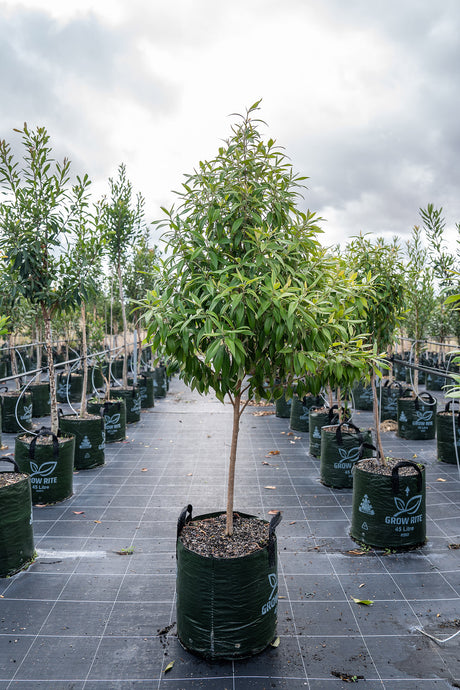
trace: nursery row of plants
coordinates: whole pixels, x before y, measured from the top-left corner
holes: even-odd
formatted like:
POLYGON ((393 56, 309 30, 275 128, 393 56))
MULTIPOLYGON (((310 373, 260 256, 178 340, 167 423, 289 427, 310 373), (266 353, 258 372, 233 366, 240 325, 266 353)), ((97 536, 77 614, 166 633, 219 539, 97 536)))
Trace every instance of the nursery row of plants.
MULTIPOLYGON (((0 209, 0 245, 4 255, 3 324, 11 345, 25 335, 21 309, 35 319, 36 331, 29 331, 29 340, 45 341, 50 390, 51 429, 30 436, 29 446, 59 448, 59 421, 53 347, 57 320, 78 314, 78 329, 72 321, 72 335, 81 334, 82 391, 88 386, 88 330, 100 323, 114 334, 114 285, 119 303, 123 342, 122 389, 134 390, 128 379, 128 318, 139 334, 141 325, 156 357, 174 362, 186 384, 204 394, 213 389, 219 400, 229 399, 233 409, 226 510, 211 515, 192 517, 192 506, 185 507, 178 524, 177 620, 179 637, 186 647, 209 658, 237 658, 261 651, 275 638, 277 590, 276 515, 269 526, 255 517, 234 513, 233 500, 240 419, 250 399, 292 399, 336 390, 338 410, 342 409, 342 394, 362 380, 372 389, 375 435, 374 444, 364 437, 363 448, 368 456, 354 465, 363 475, 362 509, 372 516, 371 483, 390 479, 393 504, 413 518, 422 504, 423 469, 413 462, 385 458, 380 434, 378 386, 398 334, 412 338, 415 346, 408 367, 419 367, 425 339, 434 335, 441 342, 460 333, 457 303, 460 256, 447 252, 443 211, 430 204, 420 212, 423 227, 415 226, 404 252, 399 243, 361 234, 351 239, 344 248, 324 248, 320 242, 322 218, 301 206, 305 178, 295 173, 283 149, 273 139, 263 140, 257 102, 233 123, 230 135, 213 159, 200 162, 195 171, 185 177, 176 206, 164 210, 164 220, 155 223, 160 230, 165 228, 163 254, 149 248, 143 196, 134 195, 123 164, 116 179, 109 180, 109 196, 93 204, 88 176, 77 176, 71 184, 70 161, 54 161, 45 128, 19 130, 25 153, 19 164, 9 143, 0 143, 0 181, 4 194, 0 209), (238 557, 222 558, 222 542, 239 544, 238 557), (188 535, 204 535, 204 545, 188 535), (133 276, 133 289, 128 288, 128 275, 133 276)), ((452 397, 458 394, 459 375, 450 368, 452 397)), ((415 380, 414 390, 410 396, 417 405, 423 397, 415 380)), ((89 416, 83 397, 79 416, 89 416)))

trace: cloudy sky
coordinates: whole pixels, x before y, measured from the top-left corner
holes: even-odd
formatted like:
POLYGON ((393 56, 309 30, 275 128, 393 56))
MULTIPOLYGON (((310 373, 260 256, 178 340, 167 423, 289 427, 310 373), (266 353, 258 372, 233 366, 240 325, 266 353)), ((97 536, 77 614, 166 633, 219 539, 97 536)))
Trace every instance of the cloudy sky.
POLYGON ((170 206, 185 174, 192 171, 200 159, 212 157, 230 129, 232 112, 240 112, 262 97, 261 117, 268 123, 266 134, 285 147, 297 172, 309 176, 305 206, 325 217, 323 243, 333 244, 361 231, 405 239, 419 219, 418 209, 430 202, 443 207, 449 228, 460 220, 460 0, 172 0, 0 0, 0 137, 15 142, 13 127, 45 125, 57 154, 71 157, 74 172, 90 174, 96 197, 107 190, 107 180, 123 161, 134 187, 145 195, 149 220, 161 217, 160 205, 170 206))

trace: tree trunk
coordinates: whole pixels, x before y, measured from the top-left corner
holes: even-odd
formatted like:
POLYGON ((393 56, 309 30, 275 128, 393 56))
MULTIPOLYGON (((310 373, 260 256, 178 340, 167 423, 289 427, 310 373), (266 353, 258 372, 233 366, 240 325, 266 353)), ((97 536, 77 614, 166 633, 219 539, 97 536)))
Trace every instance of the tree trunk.
MULTIPOLYGON (((18 372, 16 356, 16 353, 14 345, 14 337, 10 332, 8 335, 8 342, 9 350, 11 365, 11 370, 12 376, 17 376, 18 372)), ((19 378, 15 378, 14 383, 17 390, 20 390, 20 383, 19 378)))
POLYGON ((385 465, 385 459, 381 437, 380 426, 380 421, 379 406, 378 395, 375 380, 375 369, 373 369, 371 375, 371 383, 373 399, 373 410, 374 420, 376 435, 376 444, 379 461, 381 464, 385 465))
POLYGON ((41 307, 43 317, 45 336, 45 341, 47 356, 47 360, 49 375, 51 410, 51 432, 57 435, 58 431, 58 416, 56 390, 56 385, 54 363, 52 347, 51 320, 50 313, 42 302, 41 307))
POLYGON ((233 399, 233 421, 231 447, 230 453, 228 481, 227 498, 226 525, 225 535, 232 536, 233 532, 233 509, 234 497, 235 471, 239 426, 241 413, 240 409, 241 397, 241 393, 238 393, 233 399))
POLYGON ((36 342, 37 340, 36 349, 36 367, 38 370, 35 379, 35 383, 39 383, 41 379, 42 354, 42 345, 41 340, 42 336, 41 327, 37 320, 36 327, 36 342))
POLYGON ((82 300, 81 307, 81 319, 82 341, 82 356, 81 360, 83 365, 83 376, 81 400, 80 413, 80 418, 84 418, 86 416, 87 408, 87 391, 88 373, 87 350, 86 318, 86 309, 85 304, 82 300))
POLYGON ((127 388, 128 384, 127 357, 127 326, 126 311, 124 301, 124 295, 122 277, 121 268, 121 264, 118 264, 117 269, 119 289, 119 294, 121 305, 122 316, 123 324, 123 361, 122 384, 123 388, 127 388))

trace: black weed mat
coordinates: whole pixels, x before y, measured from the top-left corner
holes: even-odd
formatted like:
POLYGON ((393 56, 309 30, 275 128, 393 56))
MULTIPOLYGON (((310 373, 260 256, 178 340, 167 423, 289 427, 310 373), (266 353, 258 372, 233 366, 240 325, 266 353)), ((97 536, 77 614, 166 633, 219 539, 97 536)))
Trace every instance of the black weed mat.
MULTIPOLYGON (((227 461, 230 443, 231 407, 191 392, 175 379, 166 398, 157 401, 153 409, 142 412, 141 421, 128 427, 128 440, 106 446, 106 465, 74 474, 74 496, 60 504, 34 508, 34 530, 38 559, 26 571, 0 582, 0 690, 146 690, 159 689, 258 690, 276 688, 318 690, 357 687, 393 690, 427 690, 460 687, 460 636, 452 637, 460 627, 460 485, 457 466, 436 462, 436 441, 403 441, 390 432, 383 434, 386 453, 427 464, 427 545, 405 553, 363 548, 348 537, 352 490, 333 490, 319 482, 319 461, 308 454, 309 435, 289 430, 289 421, 265 413, 271 409, 249 406, 242 418, 237 467, 235 510, 269 519, 274 511, 281 510, 284 518, 277 530, 279 559, 278 647, 271 647, 258 656, 238 662, 208 663, 187 652, 177 641, 175 601, 175 540, 177 519, 183 507, 190 503, 196 515, 225 509, 227 461)), ((370 413, 354 413, 353 422, 364 428, 371 424, 370 413)), ((14 435, 3 434, 3 443, 14 449, 14 435)))

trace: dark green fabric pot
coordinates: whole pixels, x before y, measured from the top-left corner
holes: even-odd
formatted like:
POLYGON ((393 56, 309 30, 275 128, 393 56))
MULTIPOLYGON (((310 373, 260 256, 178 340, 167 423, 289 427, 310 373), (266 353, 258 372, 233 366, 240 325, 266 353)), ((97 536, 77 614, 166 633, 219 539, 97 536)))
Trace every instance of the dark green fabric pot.
POLYGON ((290 418, 292 402, 292 398, 287 399, 284 391, 281 397, 275 400, 275 413, 276 417, 281 418, 290 418))
POLYGON ((320 407, 311 407, 309 414, 309 450, 310 454, 316 457, 320 457, 321 451, 321 428, 327 425, 336 424, 338 420, 338 405, 335 405, 330 408, 320 407))
POLYGON ((104 419, 105 433, 105 443, 109 443, 123 441, 126 436, 126 405, 124 400, 120 398, 109 401, 98 401, 90 400, 87 406, 88 412, 92 414, 102 414, 104 419))
MULTIPOLYGON (((14 483, 0 488, 0 577, 8 577, 19 571, 32 561, 34 556, 34 541, 32 521, 32 508, 31 487, 29 475, 14 483)), ((0 458, 0 462, 10 462, 14 468, 3 471, 19 473, 20 471, 16 462, 10 458, 0 458)))
POLYGON ((439 374, 435 374, 427 373, 426 376, 426 386, 427 390, 436 391, 442 391, 444 386, 447 384, 447 380, 445 376, 439 374))
POLYGON ((370 430, 361 430, 349 421, 331 426, 324 426, 321 430, 320 479, 323 484, 335 488, 351 488, 353 484, 352 468, 359 459, 372 456, 372 436, 370 430))
POLYGON ((81 418, 74 415, 59 415, 59 427, 62 431, 75 436, 75 446, 74 469, 78 470, 91 469, 103 465, 105 458, 105 443, 104 420, 98 413, 94 418, 81 418))
POLYGON ((111 367, 111 371, 113 376, 118 379, 122 377, 123 373, 123 359, 114 359, 116 360, 112 360, 111 367))
POLYGON ((367 545, 382 548, 406 548, 422 545, 426 540, 426 495, 424 467, 410 461, 396 461, 391 475, 376 474, 365 470, 365 459, 354 466, 351 533, 352 538, 367 545), (416 474, 408 476, 401 475, 398 470, 405 466, 415 467, 416 474))
POLYGON ((383 387, 382 386, 379 393, 380 413, 380 421, 388 420, 392 420, 396 421, 398 416, 397 406, 399 397, 403 394, 404 388, 398 381, 389 382, 387 381, 383 387))
POLYGON ((361 382, 358 382, 353 388, 352 392, 354 404, 355 409, 359 410, 368 411, 372 411, 373 407, 373 396, 372 389, 371 385, 365 385, 361 382))
MULTIPOLYGON (((278 592, 276 526, 281 518, 279 512, 270 523, 270 542, 268 546, 244 557, 228 558, 205 557, 191 551, 184 546, 179 538, 183 525, 191 519, 192 506, 188 506, 179 517, 176 554, 177 558, 177 632, 180 641, 187 649, 210 660, 235 659, 251 656, 264 650, 276 637, 277 610, 278 592)), ((199 520, 216 516, 223 513, 212 513, 193 518, 199 520)), ((253 517, 240 512, 241 517, 253 517)))
POLYGON ((15 440, 15 458, 21 471, 30 474, 33 504, 52 504, 63 500, 71 496, 73 491, 73 479, 75 444, 75 436, 60 432, 59 437, 51 434, 50 430, 42 427, 37 434, 33 434, 33 441, 26 440, 26 434, 18 435, 15 440), (41 437, 47 437, 52 438, 52 443, 44 445, 36 442, 41 437))
POLYGON ((83 375, 79 373, 71 373, 69 374, 59 373, 57 377, 56 388, 56 393, 57 401, 62 403, 73 402, 80 402, 82 394, 83 382, 83 375))
POLYGON ((50 390, 49 382, 42 382, 40 383, 33 383, 28 387, 28 391, 32 394, 32 417, 38 417, 47 416, 51 413, 50 390))
POLYGON ((132 386, 128 389, 120 388, 111 388, 110 390, 111 396, 125 400, 126 410, 126 423, 128 424, 140 421, 141 413, 141 403, 139 387, 137 386, 132 386))
POLYGON ((445 406, 444 411, 438 412, 436 417, 437 456, 440 461, 451 464, 457 464, 457 453, 460 459, 460 410, 452 410, 452 405, 453 401, 449 401, 445 406))
POLYGON ((7 433, 19 433, 24 431, 24 428, 28 430, 32 428, 32 395, 28 392, 12 392, 1 394, 1 414, 2 432, 7 433), (16 403, 17 405, 17 413, 20 424, 18 422, 16 416, 16 403))
POLYGON ((290 415, 290 428, 297 431, 305 432, 309 432, 309 414, 312 407, 321 405, 324 402, 320 396, 306 395, 301 398, 295 393, 292 400, 290 415))
MULTIPOLYGON (((141 408, 146 409, 154 407, 154 382, 153 373, 147 373, 139 374, 137 380, 137 386, 139 390, 141 402, 141 408)), ((133 386, 133 379, 128 377, 128 384, 133 386)))
POLYGON ((436 411, 437 403, 435 398, 429 393, 424 392, 416 396, 408 397, 409 390, 406 394, 398 398, 398 436, 410 440, 426 440, 435 438, 436 428, 436 411))
POLYGON ((103 388, 104 384, 104 380, 100 368, 92 366, 88 366, 88 375, 87 392, 91 394, 94 389, 99 389, 103 388))
POLYGON ((166 396, 167 388, 166 369, 164 365, 159 365, 154 371, 154 398, 162 398, 166 396))

